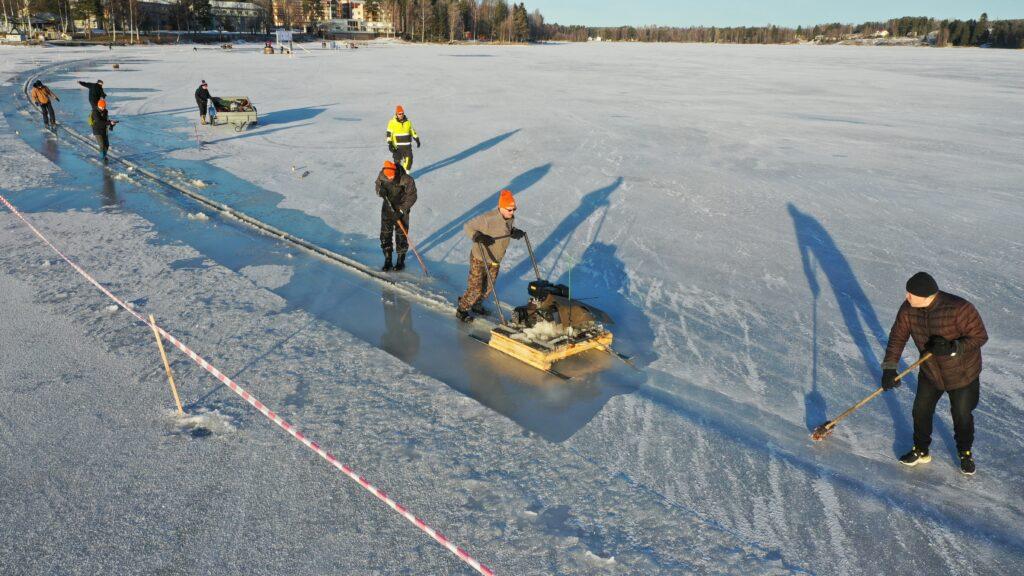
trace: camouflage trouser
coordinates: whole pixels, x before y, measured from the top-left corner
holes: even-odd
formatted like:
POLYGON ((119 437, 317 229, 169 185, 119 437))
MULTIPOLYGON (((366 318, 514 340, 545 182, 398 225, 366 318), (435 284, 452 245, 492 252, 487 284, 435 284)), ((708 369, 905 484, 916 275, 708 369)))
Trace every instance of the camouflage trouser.
POLYGON ((466 292, 459 298, 458 305, 459 309, 464 310, 469 310, 475 305, 483 301, 490 293, 493 287, 492 282, 496 282, 499 271, 499 266, 495 264, 490 265, 490 279, 488 276, 487 265, 482 261, 474 257, 471 260, 466 292))
MULTIPOLYGON (((394 249, 400 254, 405 254, 408 249, 408 239, 404 233, 396 226, 396 215, 385 200, 382 205, 381 215, 380 238, 381 249, 385 252, 390 252, 394 249)), ((407 212, 402 220, 402 224, 408 233, 409 228, 409 215, 407 212)))

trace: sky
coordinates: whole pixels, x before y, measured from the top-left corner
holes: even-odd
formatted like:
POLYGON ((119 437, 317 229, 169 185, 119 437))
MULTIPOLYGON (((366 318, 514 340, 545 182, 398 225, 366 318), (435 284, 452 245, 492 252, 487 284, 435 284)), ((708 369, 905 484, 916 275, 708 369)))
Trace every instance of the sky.
POLYGON ((882 21, 899 16, 928 16, 938 18, 976 19, 982 12, 987 12, 990 19, 1024 18, 1024 0, 990 0, 986 2, 967 0, 908 0, 904 1, 860 0, 855 2, 839 0, 723 0, 716 2, 701 0, 516 0, 525 2, 528 11, 539 9, 548 23, 579 24, 591 26, 644 25, 655 24, 669 26, 754 26, 768 24, 792 26, 832 22, 857 23, 868 21, 882 21))

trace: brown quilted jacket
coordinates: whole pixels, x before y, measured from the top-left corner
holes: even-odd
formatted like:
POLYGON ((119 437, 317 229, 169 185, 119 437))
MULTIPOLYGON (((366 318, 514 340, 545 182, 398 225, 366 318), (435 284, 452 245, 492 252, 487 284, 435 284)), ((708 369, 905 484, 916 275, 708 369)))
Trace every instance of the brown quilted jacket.
POLYGON ((905 301, 900 308, 890 332, 882 369, 895 369, 908 339, 912 338, 917 348, 922 354, 930 337, 937 335, 956 342, 956 354, 949 356, 932 358, 921 365, 921 376, 927 379, 940 390, 953 390, 965 387, 980 375, 982 368, 982 358, 980 349, 988 340, 987 332, 978 311, 971 303, 960 297, 940 291, 931 305, 925 308, 915 308, 905 301))

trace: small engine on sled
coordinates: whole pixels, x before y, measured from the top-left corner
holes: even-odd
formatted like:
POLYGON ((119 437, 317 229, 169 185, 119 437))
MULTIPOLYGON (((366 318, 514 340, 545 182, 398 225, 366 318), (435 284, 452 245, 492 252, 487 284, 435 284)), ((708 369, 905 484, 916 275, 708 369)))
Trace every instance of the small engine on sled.
MULTIPOLYGON (((613 323, 608 315, 596 307, 571 299, 570 290, 566 285, 552 283, 538 277, 528 285, 529 301, 525 305, 516 307, 509 322, 500 325, 491 331, 490 346, 532 366, 550 372, 553 363, 592 349, 609 351, 614 337, 603 325, 613 323)), ((533 258, 532 248, 527 238, 527 245, 533 258)))
POLYGON ((577 335, 598 328, 603 323, 613 323, 603 311, 570 298, 569 289, 566 285, 552 283, 546 280, 537 280, 529 283, 528 290, 530 298, 527 304, 515 308, 512 318, 512 324, 525 328, 534 328, 538 322, 547 322, 557 326, 569 336, 577 335))

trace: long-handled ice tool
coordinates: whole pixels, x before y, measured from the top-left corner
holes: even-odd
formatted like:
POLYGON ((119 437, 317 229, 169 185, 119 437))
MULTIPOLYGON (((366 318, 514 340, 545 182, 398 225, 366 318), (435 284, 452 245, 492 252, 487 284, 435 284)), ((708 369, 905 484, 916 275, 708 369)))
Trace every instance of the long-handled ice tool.
MULTIPOLYGON (((815 428, 811 435, 812 440, 817 441, 824 440, 833 430, 837 424, 849 415, 866 404, 884 391, 884 388, 880 387, 875 391, 841 414, 833 420, 827 421, 815 428)), ((905 370, 896 376, 896 381, 900 380, 923 363, 932 357, 932 354, 929 352, 924 354, 921 358, 905 370)))

